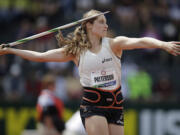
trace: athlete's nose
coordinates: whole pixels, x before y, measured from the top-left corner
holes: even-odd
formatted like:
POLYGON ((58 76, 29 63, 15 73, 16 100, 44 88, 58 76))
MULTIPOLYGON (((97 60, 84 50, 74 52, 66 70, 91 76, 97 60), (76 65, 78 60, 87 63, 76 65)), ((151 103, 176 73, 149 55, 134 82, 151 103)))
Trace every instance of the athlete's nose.
POLYGON ((108 25, 106 24, 105 23, 105 28, 108 29, 108 25))

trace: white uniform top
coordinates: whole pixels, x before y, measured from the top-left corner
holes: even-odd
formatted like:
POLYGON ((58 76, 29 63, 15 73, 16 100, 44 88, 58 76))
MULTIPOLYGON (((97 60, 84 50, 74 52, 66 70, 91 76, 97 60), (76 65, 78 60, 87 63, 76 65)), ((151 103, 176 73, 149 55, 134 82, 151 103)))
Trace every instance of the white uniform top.
POLYGON ((53 92, 49 90, 46 89, 42 91, 42 93, 38 98, 38 104, 43 107, 52 106, 50 105, 55 105, 54 101, 50 95, 53 95, 53 92))
POLYGON ((83 87, 90 87, 101 88, 107 90, 111 90, 115 89, 121 85, 121 66, 120 59, 118 59, 112 51, 109 44, 109 38, 106 37, 102 39, 102 45, 101 50, 97 53, 92 53, 92 52, 88 50, 80 55, 80 60, 78 70, 79 68, 80 82, 83 87))

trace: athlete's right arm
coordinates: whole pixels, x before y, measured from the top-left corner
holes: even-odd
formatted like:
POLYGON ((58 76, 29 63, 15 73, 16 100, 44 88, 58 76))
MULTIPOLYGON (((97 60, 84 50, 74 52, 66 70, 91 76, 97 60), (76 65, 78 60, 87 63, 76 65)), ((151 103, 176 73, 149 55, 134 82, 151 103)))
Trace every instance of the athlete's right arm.
POLYGON ((38 62, 65 62, 69 61, 74 60, 74 56, 72 55, 66 55, 65 52, 64 48, 61 48, 50 50, 46 52, 38 52, 27 50, 23 50, 12 48, 4 48, 0 47, 0 55, 11 54, 13 54, 21 57, 28 60, 38 62))

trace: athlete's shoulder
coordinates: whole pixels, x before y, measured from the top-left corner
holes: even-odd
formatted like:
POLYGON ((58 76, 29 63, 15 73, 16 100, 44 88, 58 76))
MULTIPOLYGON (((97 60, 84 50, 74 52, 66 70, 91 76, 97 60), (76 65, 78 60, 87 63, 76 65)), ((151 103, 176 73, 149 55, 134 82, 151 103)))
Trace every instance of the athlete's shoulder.
MULTIPOLYGON (((117 49, 115 45, 114 46, 114 41, 116 38, 117 37, 113 38, 106 37, 106 41, 107 39, 109 43, 109 47, 115 55, 119 58, 121 58, 122 54, 122 50, 121 49, 117 49)), ((123 36, 120 37, 123 38, 123 36)))

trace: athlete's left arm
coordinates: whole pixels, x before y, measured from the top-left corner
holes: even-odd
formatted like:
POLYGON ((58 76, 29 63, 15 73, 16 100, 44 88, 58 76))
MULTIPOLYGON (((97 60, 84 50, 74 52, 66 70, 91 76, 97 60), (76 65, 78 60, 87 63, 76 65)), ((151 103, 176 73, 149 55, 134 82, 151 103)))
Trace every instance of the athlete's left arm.
POLYGON ((128 50, 142 48, 159 48, 164 50, 175 56, 180 55, 180 42, 174 42, 176 41, 168 42, 162 41, 152 38, 148 37, 138 38, 130 38, 122 36, 118 36, 118 37, 111 39, 111 48, 114 50, 128 50))

